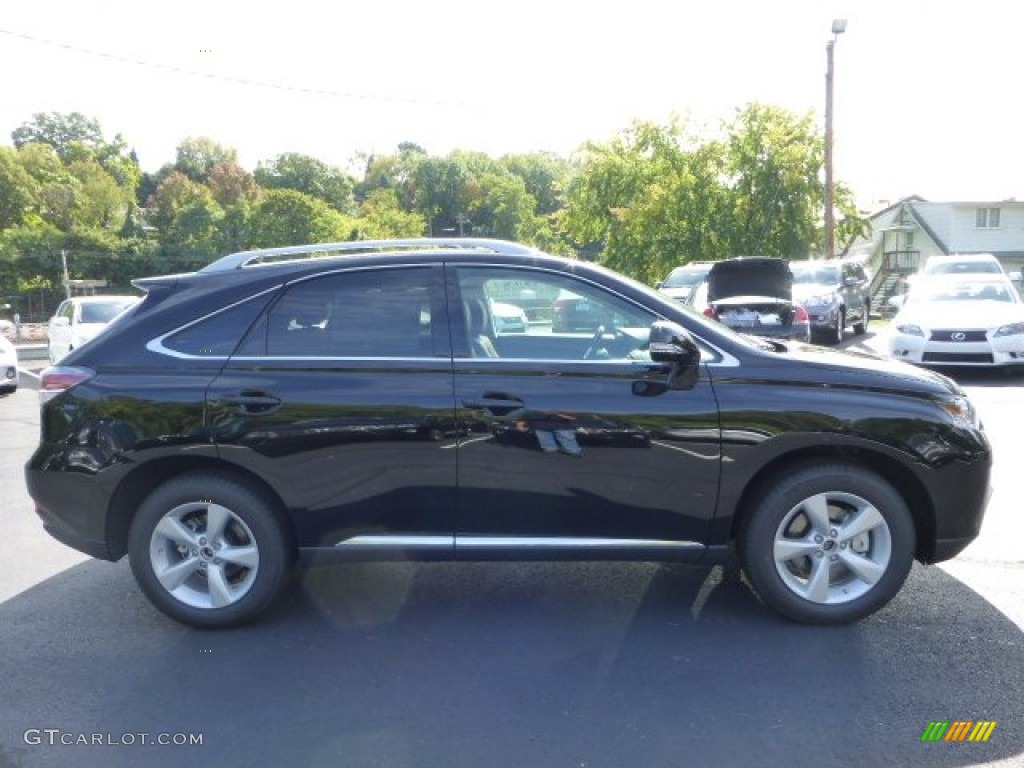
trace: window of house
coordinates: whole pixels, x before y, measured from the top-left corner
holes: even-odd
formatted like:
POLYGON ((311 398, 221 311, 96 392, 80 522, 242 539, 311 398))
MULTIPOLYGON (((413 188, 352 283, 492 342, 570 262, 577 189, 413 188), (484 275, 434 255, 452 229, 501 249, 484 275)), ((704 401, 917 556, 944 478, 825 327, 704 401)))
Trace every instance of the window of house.
POLYGON ((1000 208, 976 208, 976 228, 998 228, 1000 225, 1000 208))

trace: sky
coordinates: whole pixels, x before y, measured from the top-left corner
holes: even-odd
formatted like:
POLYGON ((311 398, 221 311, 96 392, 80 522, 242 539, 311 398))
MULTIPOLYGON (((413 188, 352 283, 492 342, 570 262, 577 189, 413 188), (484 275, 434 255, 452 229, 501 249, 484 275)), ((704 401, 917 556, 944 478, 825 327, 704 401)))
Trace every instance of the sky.
POLYGON ((172 160, 182 138, 206 136, 238 151, 241 164, 251 170, 284 152, 301 152, 357 172, 361 155, 393 153, 400 142, 411 141, 437 156, 459 148, 492 154, 548 151, 571 157, 586 142, 606 142, 640 119, 665 123, 677 115, 711 136, 738 109, 752 102, 776 105, 812 118, 823 129, 826 54, 833 18, 845 18, 848 28, 835 42, 834 163, 836 179, 850 187, 866 211, 916 193, 930 200, 987 201, 1024 198, 1024 62, 1020 44, 1024 7, 1020 0, 718 0, 489 0, 372 0, 352 2, 198 0, 5 2, 0 5, 0 144, 11 145, 10 133, 38 112, 80 112, 99 121, 108 139, 120 133, 149 172, 172 160))

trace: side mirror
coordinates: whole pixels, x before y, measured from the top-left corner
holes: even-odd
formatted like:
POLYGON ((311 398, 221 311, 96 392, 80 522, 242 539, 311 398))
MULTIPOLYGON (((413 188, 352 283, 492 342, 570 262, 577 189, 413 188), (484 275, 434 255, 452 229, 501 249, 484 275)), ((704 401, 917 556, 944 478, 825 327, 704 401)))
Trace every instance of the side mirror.
POLYGON ((906 299, 906 295, 904 294, 902 295, 896 295, 889 298, 886 303, 891 307, 900 308, 904 304, 906 299))
POLYGON ((1014 281, 1019 283, 1022 279, 1022 275, 1021 271, 1013 271, 1008 274, 1011 281, 1014 281))
POLYGON ((655 286, 654 286, 656 290, 660 290, 663 284, 663 281, 658 280, 655 284, 655 286))
POLYGON ((654 362, 669 364, 671 368, 666 385, 669 389, 691 389, 696 382, 700 359, 700 350, 688 332, 676 323, 665 321, 656 321, 650 328, 649 351, 651 358, 654 362))
POLYGON ((52 321, 55 326, 60 327, 66 327, 70 325, 68 318, 63 316, 55 317, 52 321))

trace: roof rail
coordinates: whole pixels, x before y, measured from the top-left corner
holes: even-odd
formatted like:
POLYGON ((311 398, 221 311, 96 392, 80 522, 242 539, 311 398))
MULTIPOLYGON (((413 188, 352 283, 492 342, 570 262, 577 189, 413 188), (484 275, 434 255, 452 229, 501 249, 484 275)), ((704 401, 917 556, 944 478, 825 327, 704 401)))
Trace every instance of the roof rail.
POLYGON ((200 269, 200 273, 220 272, 243 268, 252 265, 304 258, 323 258, 355 253, 444 248, 479 250, 497 254, 531 254, 540 253, 535 249, 515 242, 496 239, 476 238, 411 238, 402 239, 350 241, 297 246, 289 246, 234 253, 223 257, 200 269))

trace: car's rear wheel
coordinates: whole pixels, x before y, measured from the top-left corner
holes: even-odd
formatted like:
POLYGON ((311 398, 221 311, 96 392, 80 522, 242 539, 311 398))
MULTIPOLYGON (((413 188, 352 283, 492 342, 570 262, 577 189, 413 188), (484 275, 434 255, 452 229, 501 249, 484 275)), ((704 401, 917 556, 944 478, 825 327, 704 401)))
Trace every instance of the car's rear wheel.
POLYGON ((286 581, 295 553, 288 532, 271 502, 264 495, 233 478, 217 473, 199 472, 175 478, 158 487, 142 504, 129 531, 129 556, 133 572, 144 593, 159 610, 178 620, 197 627, 230 627, 251 621, 276 598, 286 581))
POLYGON ((915 550, 914 524, 905 501, 891 485, 876 474, 858 466, 846 464, 808 465, 797 468, 775 480, 770 490, 745 519, 738 536, 739 554, 751 583, 767 605, 792 620, 816 624, 840 624, 856 621, 880 609, 896 595, 909 573, 915 550))

